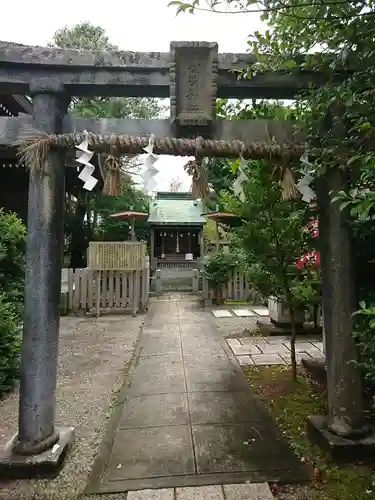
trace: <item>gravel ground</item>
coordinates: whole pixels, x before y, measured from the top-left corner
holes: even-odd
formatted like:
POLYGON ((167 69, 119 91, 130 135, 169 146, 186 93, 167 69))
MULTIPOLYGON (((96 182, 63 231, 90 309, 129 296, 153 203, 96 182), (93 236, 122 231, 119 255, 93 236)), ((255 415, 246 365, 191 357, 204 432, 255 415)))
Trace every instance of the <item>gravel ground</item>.
MULTIPOLYGON (((130 316, 109 316, 98 318, 61 317, 60 338, 60 351, 57 396, 57 423, 63 425, 74 425, 76 432, 76 441, 60 474, 55 480, 25 480, 13 482, 0 482, 0 498, 10 500, 62 500, 78 498, 83 492, 109 418, 114 397, 123 383, 127 368, 133 354, 135 345, 144 317, 140 315, 134 318, 130 316)), ((18 407, 18 391, 14 392, 0 402, 0 446, 4 446, 16 431, 18 407)), ((121 495, 110 500, 125 497, 121 495)))

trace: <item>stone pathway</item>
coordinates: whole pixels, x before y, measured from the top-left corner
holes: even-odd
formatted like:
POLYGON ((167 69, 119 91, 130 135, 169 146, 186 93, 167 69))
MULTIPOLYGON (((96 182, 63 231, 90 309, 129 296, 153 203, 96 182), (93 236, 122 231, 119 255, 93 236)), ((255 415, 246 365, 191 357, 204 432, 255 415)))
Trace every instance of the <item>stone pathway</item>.
POLYGON ((247 307, 237 308, 230 308, 224 309, 226 308, 216 309, 212 310, 212 314, 217 318, 242 317, 269 317, 269 311, 267 307, 257 306, 253 306, 248 308, 247 307))
MULTIPOLYGON (((98 469, 97 480, 89 489, 91 493, 110 493, 153 488, 176 488, 251 482, 288 482, 306 478, 306 472, 278 431, 270 415, 251 390, 247 381, 231 352, 220 338, 211 313, 199 309, 196 302, 180 300, 152 302, 141 336, 137 363, 130 375, 129 386, 125 389, 124 404, 114 425, 114 432, 100 458, 102 470, 98 469)), ((230 496, 231 487, 227 486, 227 498, 242 498, 230 496)), ((201 498, 185 496, 181 489, 178 498, 201 498)), ((262 495, 245 497, 259 500, 262 495)), ((138 498, 132 492, 130 499, 138 498)))
MULTIPOLYGON (((287 337, 266 337, 256 336, 254 337, 246 337, 237 339, 231 338, 226 340, 233 353, 241 366, 252 365, 262 366, 267 365, 285 365, 290 364, 290 339, 287 337)), ((317 338, 310 338, 302 337, 296 340, 296 357, 298 364, 303 359, 324 358, 323 347, 323 343, 317 338)))

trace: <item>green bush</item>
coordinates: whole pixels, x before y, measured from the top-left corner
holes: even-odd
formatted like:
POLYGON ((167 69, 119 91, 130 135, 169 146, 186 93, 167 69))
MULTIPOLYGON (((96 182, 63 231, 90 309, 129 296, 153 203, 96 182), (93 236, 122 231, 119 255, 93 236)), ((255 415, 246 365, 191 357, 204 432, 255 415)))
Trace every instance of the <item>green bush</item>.
POLYGON ((239 265, 239 259, 233 254, 227 254, 222 251, 220 251, 210 256, 204 267, 204 275, 208 282, 210 287, 216 291, 216 300, 218 305, 220 302, 220 291, 221 285, 225 284, 229 279, 232 273, 239 265))
POLYGON ((362 371, 365 380, 369 381, 371 385, 375 386, 375 303, 367 304, 362 300, 359 305, 360 309, 353 314, 355 321, 354 335, 359 351, 359 360, 354 362, 357 367, 362 371))
POLYGON ((15 307, 17 312, 21 315, 22 309, 23 301, 25 266, 26 240, 26 227, 16 214, 10 213, 6 213, 0 208, 0 290, 6 294, 7 301, 12 303, 15 307))
POLYGON ((218 286, 225 283, 229 280, 231 272, 234 270, 237 264, 237 260, 233 254, 226 254, 220 251, 211 256, 205 264, 204 269, 204 274, 212 288, 216 288, 218 286))
POLYGON ((21 337, 21 321, 15 306, 8 301, 7 296, 4 292, 0 292, 0 395, 12 388, 14 381, 18 374, 19 366, 20 343, 21 337))

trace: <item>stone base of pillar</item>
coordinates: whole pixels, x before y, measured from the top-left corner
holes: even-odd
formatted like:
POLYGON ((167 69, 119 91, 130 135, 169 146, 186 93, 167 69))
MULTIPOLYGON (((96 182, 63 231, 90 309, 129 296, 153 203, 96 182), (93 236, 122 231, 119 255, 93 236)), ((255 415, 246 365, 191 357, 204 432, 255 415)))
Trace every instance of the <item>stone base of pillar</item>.
POLYGON ((316 382, 322 386, 327 390, 327 380, 326 363, 325 358, 317 358, 307 359, 301 359, 301 364, 305 371, 312 379, 312 380, 316 382))
POLYGON ((0 454, 0 477, 7 479, 21 479, 44 478, 52 478, 58 475, 63 465, 68 452, 75 437, 75 432, 73 427, 61 427, 57 429, 59 435, 59 439, 55 445, 50 449, 42 453, 34 455, 21 455, 13 452, 13 446, 18 436, 12 438, 0 454))
POLYGON ((364 436, 357 439, 352 439, 344 438, 332 433, 328 430, 327 419, 325 416, 312 416, 307 418, 307 431, 309 439, 312 443, 329 453, 333 461, 340 464, 345 464, 358 461, 375 458, 375 428, 369 430, 364 436))

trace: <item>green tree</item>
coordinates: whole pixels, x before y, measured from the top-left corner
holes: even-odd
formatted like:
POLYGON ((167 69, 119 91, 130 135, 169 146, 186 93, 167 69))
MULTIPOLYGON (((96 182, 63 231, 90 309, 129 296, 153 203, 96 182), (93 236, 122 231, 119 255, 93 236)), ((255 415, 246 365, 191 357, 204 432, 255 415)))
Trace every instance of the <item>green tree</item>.
POLYGON ((243 185, 245 198, 243 203, 232 195, 226 195, 226 204, 228 209, 242 218, 243 225, 236 229, 234 239, 237 243, 236 247, 244 249, 247 257, 250 279, 259 290, 263 296, 274 296, 284 301, 290 310, 292 323, 291 356, 293 375, 296 378, 296 368, 295 347, 296 329, 295 310, 300 304, 300 293, 298 299, 293 292, 300 278, 296 265, 298 258, 313 248, 314 242, 309 232, 304 230, 307 224, 310 214, 308 205, 300 200, 292 201, 281 201, 281 184, 272 180, 272 166, 267 163, 253 160, 248 162, 247 175, 249 180, 243 185))
MULTIPOLYGON (((123 241, 130 239, 130 220, 116 220, 110 217, 111 214, 128 210, 131 210, 148 213, 148 198, 144 195, 142 191, 136 189, 129 175, 124 174, 122 178, 122 191, 120 196, 114 197, 103 195, 97 198, 95 205, 95 209, 99 220, 97 224, 94 239, 104 241, 123 241)), ((137 221, 135 227, 135 231, 137 239, 147 240, 149 232, 147 225, 144 221, 137 221)))
POLYGON ((6 299, 13 304, 18 313, 21 313, 23 304, 23 297, 25 273, 26 234, 26 227, 16 214, 10 213, 6 213, 0 208, 0 291, 5 293, 6 299))
MULTIPOLYGON (((72 108, 72 112, 85 117, 110 118, 156 118, 164 109, 161 105, 159 100, 152 98, 146 98, 98 97, 96 98, 88 98, 74 99, 72 108)), ((89 22, 84 22, 70 27, 66 26, 56 31, 54 35, 52 45, 60 48, 84 50, 93 50, 112 51, 119 50, 119 47, 111 43, 103 28, 102 27, 93 25, 89 22)))
POLYGON ((21 220, 13 213, 6 213, 0 208, 0 397, 6 391, 12 388, 14 380, 18 374, 21 331, 21 316, 23 308, 24 283, 25 275, 26 228, 21 220))
MULTIPOLYGON (((229 120, 253 120, 257 119, 270 120, 287 119, 296 122, 300 119, 301 113, 299 109, 292 105, 286 107, 283 102, 278 101, 270 102, 265 100, 255 101, 248 103, 240 100, 230 101, 220 98, 217 102, 217 113, 218 117, 229 120)), ((221 192, 232 192, 232 188, 236 175, 233 161, 221 158, 205 158, 203 164, 212 192, 206 203, 209 209, 214 210, 217 205, 222 209, 223 208, 220 196, 221 192)))

